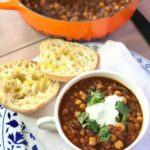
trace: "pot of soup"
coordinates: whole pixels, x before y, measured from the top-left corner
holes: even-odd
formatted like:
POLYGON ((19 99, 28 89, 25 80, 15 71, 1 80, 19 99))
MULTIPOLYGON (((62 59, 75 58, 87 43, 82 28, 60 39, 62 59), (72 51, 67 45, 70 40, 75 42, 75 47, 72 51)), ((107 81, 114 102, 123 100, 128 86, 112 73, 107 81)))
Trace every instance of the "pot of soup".
POLYGON ((39 32, 47 35, 51 35, 55 37, 60 37, 65 38, 69 40, 90 40, 103 37, 113 32, 120 27, 132 16, 134 12, 137 7, 139 0, 86 0, 56 0, 39 0, 35 1, 23 0, 11 0, 7 2, 0 2, 0 9, 9 9, 18 10, 22 18, 32 27, 39 32))
POLYGON ((81 75, 68 82, 61 91, 57 98, 55 108, 54 117, 48 117, 40 118, 37 122, 37 126, 40 128, 44 128, 43 124, 48 123, 55 124, 56 127, 62 139, 74 149, 81 150, 79 149, 86 150, 124 150, 122 149, 129 150, 135 146, 141 140, 145 133, 148 126, 149 111, 148 106, 147 100, 144 95, 142 91, 135 83, 128 79, 124 76, 115 72, 109 71, 102 71, 98 70, 88 72, 81 75))

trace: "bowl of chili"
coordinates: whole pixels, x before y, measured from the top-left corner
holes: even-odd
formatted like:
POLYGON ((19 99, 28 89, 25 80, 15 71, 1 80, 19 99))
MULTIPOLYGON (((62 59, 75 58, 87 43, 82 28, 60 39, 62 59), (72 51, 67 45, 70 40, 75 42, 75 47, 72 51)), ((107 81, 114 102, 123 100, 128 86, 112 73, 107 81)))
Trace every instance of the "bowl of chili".
POLYGON ((48 35, 52 35, 52 36, 65 38, 69 40, 90 40, 103 37, 113 32, 120 27, 132 16, 134 12, 137 7, 139 0, 122 0, 118 1, 118 0, 113 1, 109 0, 101 0, 103 1, 95 0, 91 0, 85 1, 81 0, 77 1, 71 0, 57 0, 59 1, 53 0, 49 1, 43 0, 34 1, 24 0, 18 1, 20 0, 11 0, 7 2, 0 2, 0 9, 6 9, 17 10, 23 19, 33 28, 39 32, 48 35))
POLYGON ((40 118, 37 122, 37 126, 40 128, 44 128, 42 125, 46 123, 54 123, 62 139, 69 145, 73 148, 79 150, 81 149, 86 150, 112 149, 117 150, 130 150, 141 140, 145 133, 148 126, 149 111, 148 106, 147 100, 141 89, 132 81, 126 77, 121 74, 112 71, 104 70, 98 70, 85 73, 75 78, 66 84, 59 94, 56 101, 54 112, 54 117, 48 117, 40 118))

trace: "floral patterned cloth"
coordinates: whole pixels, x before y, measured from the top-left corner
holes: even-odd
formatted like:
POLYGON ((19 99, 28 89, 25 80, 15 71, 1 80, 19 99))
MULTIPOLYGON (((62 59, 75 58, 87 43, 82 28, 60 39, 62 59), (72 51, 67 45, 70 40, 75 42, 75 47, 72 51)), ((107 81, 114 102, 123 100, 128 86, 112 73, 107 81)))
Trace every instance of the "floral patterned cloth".
POLYGON ((18 116, 18 114, 7 109, 0 105, 0 128, 1 132, 0 137, 0 150, 40 150, 39 148, 39 144, 37 144, 37 142, 34 136, 31 132, 29 132, 24 123, 18 116))

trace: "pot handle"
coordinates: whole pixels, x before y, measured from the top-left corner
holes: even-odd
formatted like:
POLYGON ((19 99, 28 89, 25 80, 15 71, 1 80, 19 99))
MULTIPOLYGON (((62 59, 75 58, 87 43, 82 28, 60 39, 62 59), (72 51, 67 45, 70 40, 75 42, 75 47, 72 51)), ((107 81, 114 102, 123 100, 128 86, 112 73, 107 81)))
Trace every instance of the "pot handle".
POLYGON ((54 117, 41 117, 43 118, 38 119, 36 124, 38 128, 44 129, 46 128, 42 125, 46 124, 50 124, 54 125, 55 129, 56 127, 55 125, 55 121, 54 117))
POLYGON ((0 9, 4 9, 13 10, 18 10, 22 8, 22 5, 17 1, 19 0, 4 0, 0 2, 0 9))

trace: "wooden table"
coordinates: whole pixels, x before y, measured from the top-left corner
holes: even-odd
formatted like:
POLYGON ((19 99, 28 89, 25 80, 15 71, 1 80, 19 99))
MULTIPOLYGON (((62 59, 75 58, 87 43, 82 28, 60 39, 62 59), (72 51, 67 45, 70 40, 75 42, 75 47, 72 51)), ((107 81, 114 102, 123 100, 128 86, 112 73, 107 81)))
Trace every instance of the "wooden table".
MULTIPOLYGON (((21 59, 30 59, 37 55, 39 52, 39 46, 40 42, 48 38, 35 31, 29 26, 25 23, 16 11, 2 10, 0 10, 0 63, 2 63, 14 60, 21 59)), ((103 42, 104 42, 109 39, 110 39, 123 42, 129 49, 134 51, 140 54, 149 59, 150 59, 150 47, 149 45, 136 27, 130 19, 125 25, 118 30, 112 34, 98 41, 103 42)), ((149 8, 150 10, 150 5, 149 0, 142 0, 138 6, 138 10, 150 21, 150 13, 149 8)))

